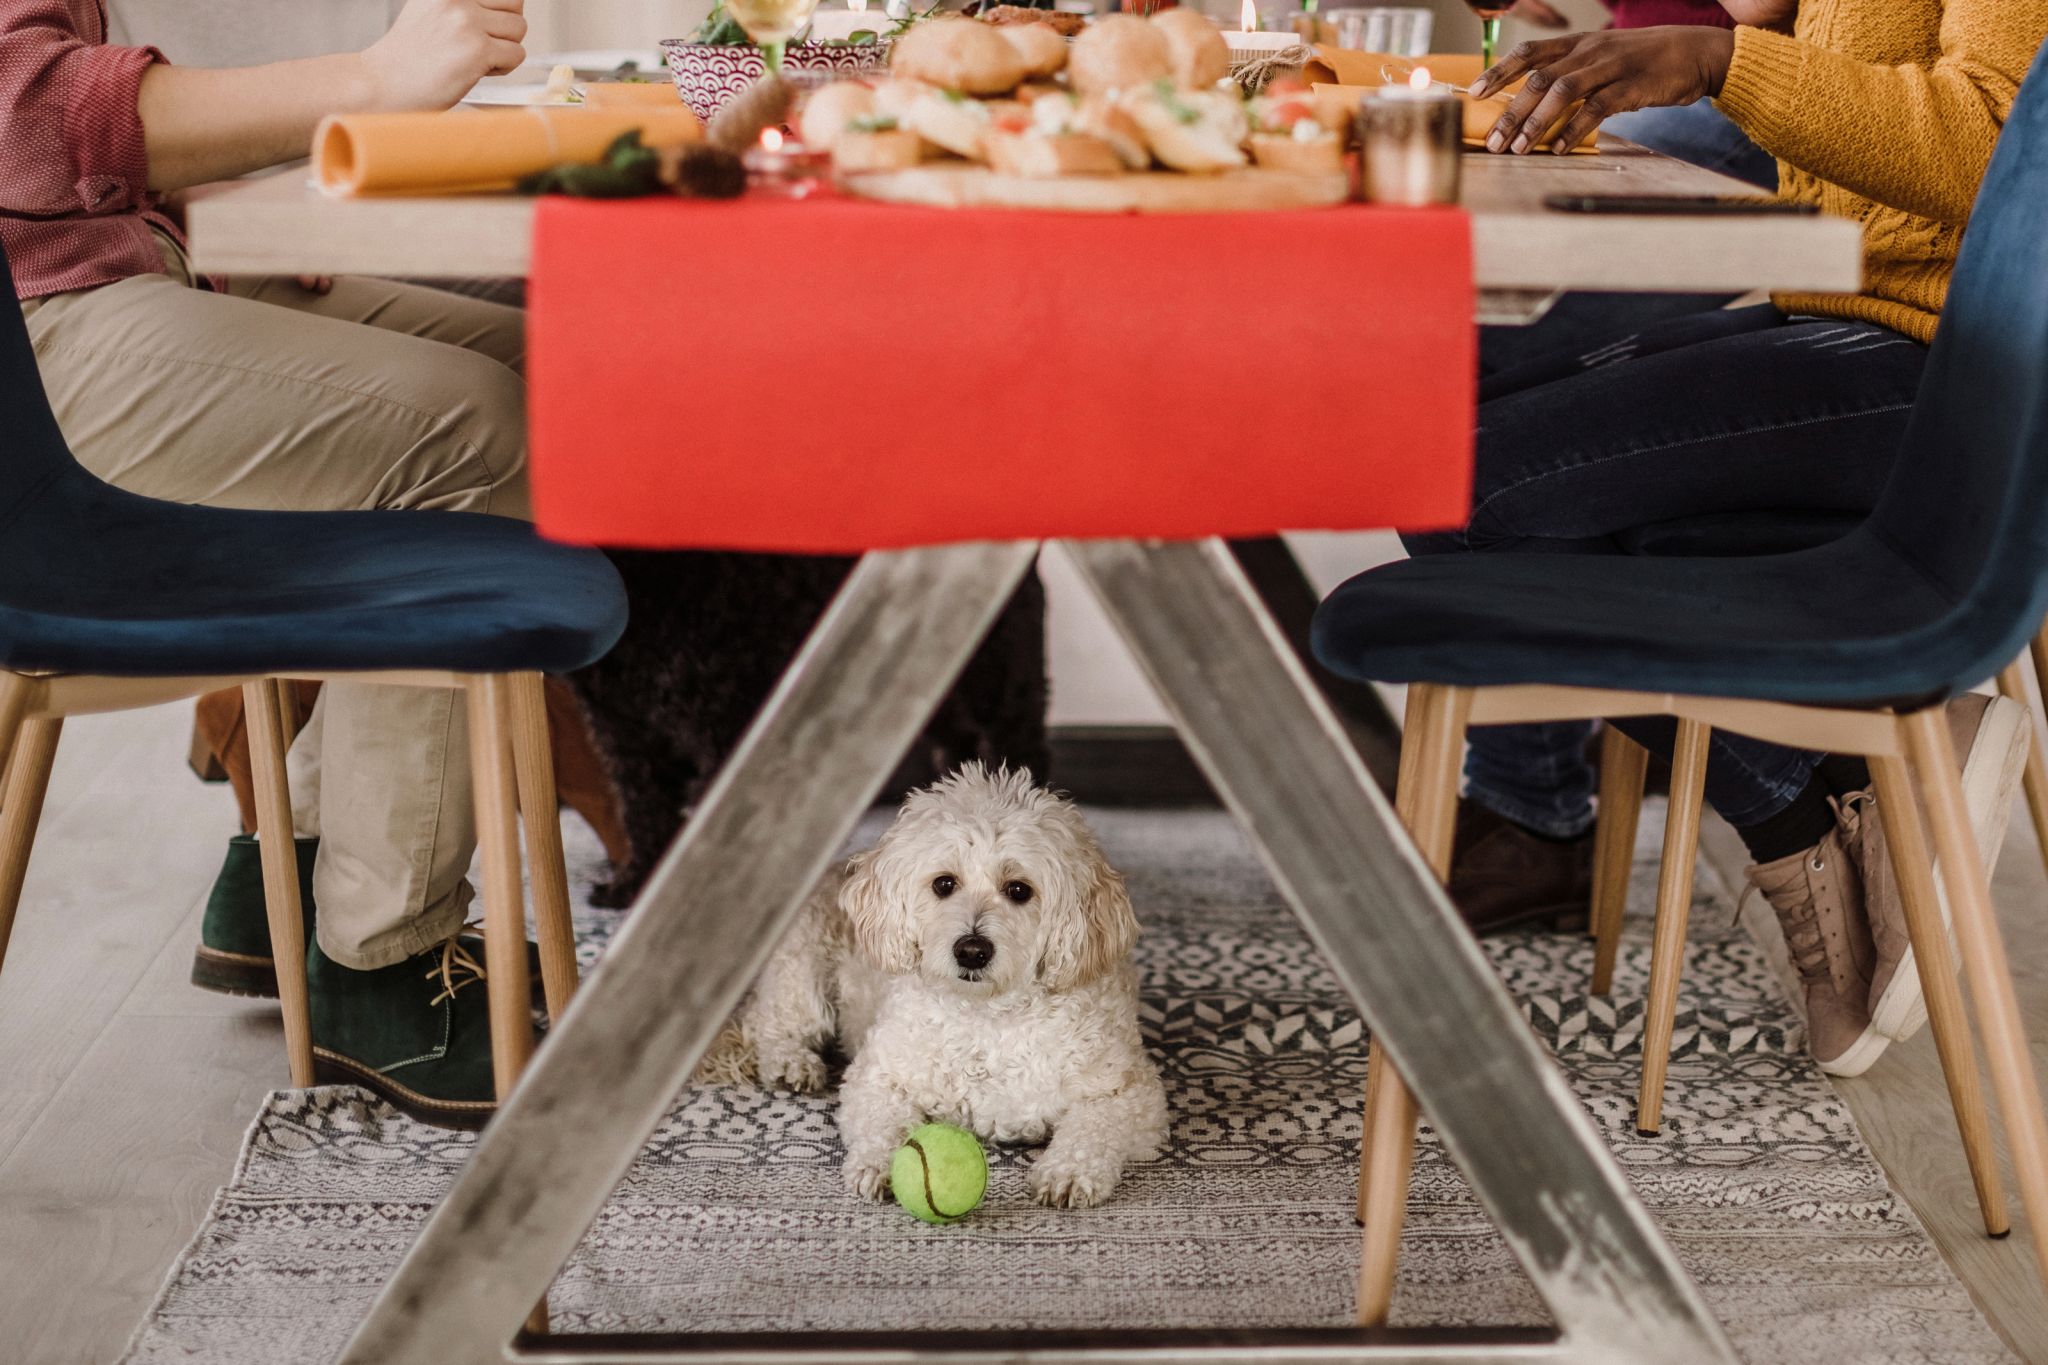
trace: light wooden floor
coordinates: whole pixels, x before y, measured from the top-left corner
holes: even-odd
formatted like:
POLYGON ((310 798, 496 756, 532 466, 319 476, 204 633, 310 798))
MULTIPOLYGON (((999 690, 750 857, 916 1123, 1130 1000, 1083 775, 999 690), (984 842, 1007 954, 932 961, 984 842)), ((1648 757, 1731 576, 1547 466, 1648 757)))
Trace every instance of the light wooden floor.
MULTIPOLYGON (((247 1123, 264 1091, 286 1079, 275 1010, 199 992, 185 983, 202 901, 234 821, 226 789, 199 787, 182 766, 188 712, 181 708, 73 721, 67 729, 0 994, 0 1357, 9 1365, 104 1362, 116 1357, 230 1170, 247 1123)), ((1843 1090, 1880 1157, 1991 1317, 2025 1360, 2048 1361, 2048 1320, 2023 1223, 1998 1244, 1977 1232, 1968 1179, 1956 1148, 1930 1043, 1925 1033, 1843 1090)), ((2033 1039, 2048 1057, 2048 884, 2022 814, 1997 878, 2000 902, 2033 1039)), ((1708 834, 1707 855, 1737 875, 1741 851, 1724 827, 1708 834)))

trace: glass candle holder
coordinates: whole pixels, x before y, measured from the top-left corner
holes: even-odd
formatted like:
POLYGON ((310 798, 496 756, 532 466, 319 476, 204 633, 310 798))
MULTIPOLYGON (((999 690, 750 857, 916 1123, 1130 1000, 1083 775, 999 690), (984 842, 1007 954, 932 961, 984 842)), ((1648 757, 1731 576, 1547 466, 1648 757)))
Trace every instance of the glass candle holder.
POLYGON ((746 171, 749 191, 777 197, 801 199, 819 187, 825 159, 779 129, 769 127, 756 145, 742 154, 741 161, 746 171))
POLYGON ((1425 84, 1389 86, 1361 99, 1355 116, 1361 149, 1363 197, 1370 202, 1408 206, 1453 204, 1459 200, 1462 147, 1462 105, 1459 96, 1447 87, 1425 84))

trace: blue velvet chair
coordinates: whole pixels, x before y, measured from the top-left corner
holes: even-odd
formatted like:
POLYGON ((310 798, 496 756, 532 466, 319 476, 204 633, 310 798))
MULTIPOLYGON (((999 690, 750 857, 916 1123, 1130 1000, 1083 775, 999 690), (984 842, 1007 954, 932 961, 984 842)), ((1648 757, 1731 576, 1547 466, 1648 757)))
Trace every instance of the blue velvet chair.
MULTIPOLYGON (((187 506, 133 496, 98 481, 74 460, 52 416, 20 310, 0 307, 0 768, 0 956, 4 954, 64 716, 152 705, 239 683, 245 689, 269 920, 293 1084, 313 1083, 301 912, 284 768, 280 678, 314 678, 458 688, 467 693, 485 883, 487 973, 497 1088, 503 1095, 533 1047, 516 810, 525 805, 549 1010, 565 1007, 576 973, 540 675, 594 662, 621 634, 627 612, 622 585, 602 554, 543 542, 523 523, 483 515, 434 512, 271 513, 187 506)), ((11 272, 0 254, 0 281, 14 298, 11 272)))
MULTIPOLYGON (((1314 649, 1324 665, 1349 678, 1412 684, 1401 775, 1418 842, 1441 871, 1448 862, 1462 737, 1467 724, 1668 714, 1679 727, 1651 978, 1651 1024, 1661 1026, 1662 1048, 1645 1033, 1645 1104, 1638 1124, 1653 1128, 1673 1013, 1710 727, 1870 758, 1931 1021, 1988 1232, 2000 1236, 2009 1225, 1912 773, 1916 773, 2025 1207, 2043 1266, 2048 1266, 2048 1129, 1981 861, 1970 833, 1941 703, 2004 670, 2032 638, 2048 602, 2048 316, 2048 239, 2038 221, 2048 190, 2048 54, 2021 89, 1980 192, 1916 407, 1884 497, 1865 523, 1827 544, 1786 553, 1638 557, 1493 554, 1416 558, 1359 575, 1333 592, 1314 621, 1314 649)), ((1363 1317, 1382 1315, 1390 1293, 1416 1115, 1402 1079, 1376 1055, 1369 1086, 1361 1215, 1368 1225, 1363 1317)))

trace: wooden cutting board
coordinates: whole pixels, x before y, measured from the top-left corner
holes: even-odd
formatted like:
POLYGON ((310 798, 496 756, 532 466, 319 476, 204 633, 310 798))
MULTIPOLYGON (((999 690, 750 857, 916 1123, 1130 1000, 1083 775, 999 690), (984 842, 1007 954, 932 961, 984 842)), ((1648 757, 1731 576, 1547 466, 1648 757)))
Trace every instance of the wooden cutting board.
POLYGON ((1250 168, 1212 174, 1150 172, 1115 175, 1032 178, 999 174, 984 166, 956 163, 927 165, 900 171, 872 172, 843 177, 842 184, 847 193, 876 200, 945 208, 994 207, 1090 213, 1209 213, 1287 210, 1334 206, 1349 199, 1349 176, 1300 174, 1250 168))

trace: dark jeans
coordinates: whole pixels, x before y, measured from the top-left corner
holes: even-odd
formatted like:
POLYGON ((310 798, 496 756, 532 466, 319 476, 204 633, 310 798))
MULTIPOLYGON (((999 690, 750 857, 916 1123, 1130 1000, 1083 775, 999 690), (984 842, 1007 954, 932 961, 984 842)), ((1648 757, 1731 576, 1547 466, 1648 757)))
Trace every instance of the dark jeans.
POLYGON ((1777 160, 1758 146, 1706 98, 1689 105, 1637 110, 1614 115, 1603 122, 1602 129, 1674 158, 1726 174, 1774 193, 1778 184, 1777 160))
MULTIPOLYGON (((1906 336, 1869 324, 1782 315, 1772 305, 1704 311, 1631 330, 1620 299, 1608 340, 1493 369, 1481 380, 1474 513, 1463 531, 1403 537, 1411 554, 1518 552, 1624 555, 1628 533, 1649 525, 1710 515, 1782 512, 1868 514, 1886 481, 1919 384, 1927 350, 1906 336)), ((1592 821, 1593 774, 1582 753, 1589 724, 1475 727, 1466 764, 1467 796, 1520 824, 1560 838, 1581 833, 1592 821)), ((1817 755, 1717 731, 1710 752, 1706 797, 1733 825, 1753 824, 1783 809, 1807 784, 1817 755)), ((1623 722, 1623 729, 1658 752, 1670 752, 1671 724, 1623 722)))

